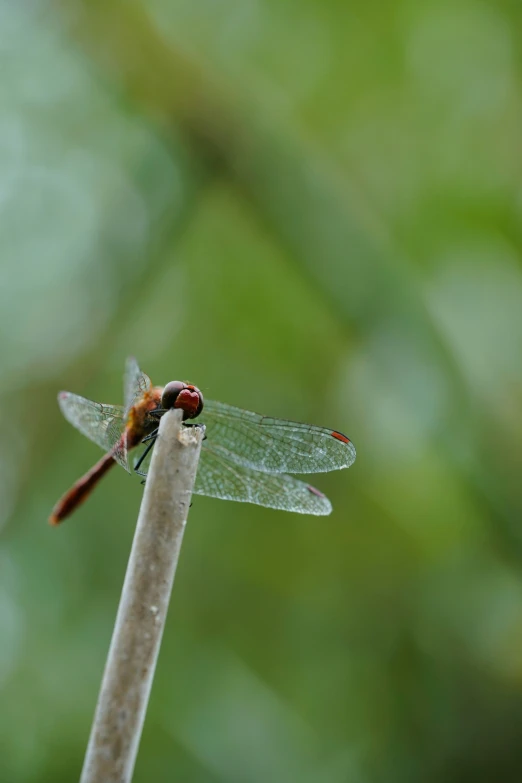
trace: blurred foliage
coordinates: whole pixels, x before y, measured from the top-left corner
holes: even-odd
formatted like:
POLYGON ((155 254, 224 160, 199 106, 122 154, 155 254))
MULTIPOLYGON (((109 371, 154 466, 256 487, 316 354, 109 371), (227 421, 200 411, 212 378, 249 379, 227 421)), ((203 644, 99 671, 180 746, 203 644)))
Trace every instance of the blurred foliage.
POLYGON ((1 490, 0 525, 0 781, 68 783, 79 775, 140 499, 140 482, 117 470, 62 529, 48 529, 45 519, 58 496, 100 455, 61 418, 54 396, 61 387, 107 402, 120 402, 124 358, 135 353, 156 384, 180 377, 195 382, 209 397, 270 414, 330 425, 350 434, 359 450, 351 471, 321 476, 316 482, 335 504, 331 518, 309 518, 197 497, 192 508, 134 780, 228 783, 407 783, 520 781, 522 774, 522 261, 520 5, 509 1, 379 2, 252 0, 59 0, 32 0, 0 7, 0 234, 1 490))

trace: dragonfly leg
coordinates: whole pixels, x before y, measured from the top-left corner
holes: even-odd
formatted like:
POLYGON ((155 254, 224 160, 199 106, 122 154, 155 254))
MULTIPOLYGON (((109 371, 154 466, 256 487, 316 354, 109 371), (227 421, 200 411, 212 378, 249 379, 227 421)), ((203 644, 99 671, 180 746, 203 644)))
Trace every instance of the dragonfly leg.
POLYGON ((155 440, 158 434, 159 428, 160 427, 156 427, 156 428, 153 432, 148 435, 140 442, 145 443, 146 443, 151 440, 155 440))
MULTIPOLYGON (((148 443, 147 447, 134 466, 134 471, 139 475, 147 475, 139 470, 140 467, 154 445, 155 441, 158 436, 159 426, 154 431, 141 440, 143 444, 148 443)), ((189 427, 198 427, 203 425, 193 422, 188 423, 184 423, 184 426, 189 427)), ((160 413, 162 415, 166 411, 158 410, 152 412, 151 415, 160 413)), ((207 436, 205 434, 203 439, 205 440, 207 436)))
POLYGON ((151 417, 159 420, 167 411, 167 409, 159 408, 156 409, 151 411, 150 410, 148 415, 151 417))
POLYGON ((148 436, 143 442, 146 440, 150 440, 149 444, 137 462, 134 467, 135 472, 139 475, 147 475, 139 471, 139 469, 144 460, 154 445, 157 434, 157 430, 156 432, 148 436), (154 439, 152 439, 152 435, 154 435, 154 439))

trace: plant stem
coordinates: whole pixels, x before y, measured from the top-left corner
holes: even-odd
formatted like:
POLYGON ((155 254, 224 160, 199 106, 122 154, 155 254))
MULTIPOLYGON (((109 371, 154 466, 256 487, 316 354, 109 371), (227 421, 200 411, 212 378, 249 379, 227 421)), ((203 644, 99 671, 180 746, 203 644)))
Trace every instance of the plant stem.
POLYGON ((191 498, 204 430, 198 427, 182 427, 182 411, 171 410, 162 417, 146 483, 112 639, 90 736, 80 783, 127 783, 131 781, 165 622, 173 582, 191 498))

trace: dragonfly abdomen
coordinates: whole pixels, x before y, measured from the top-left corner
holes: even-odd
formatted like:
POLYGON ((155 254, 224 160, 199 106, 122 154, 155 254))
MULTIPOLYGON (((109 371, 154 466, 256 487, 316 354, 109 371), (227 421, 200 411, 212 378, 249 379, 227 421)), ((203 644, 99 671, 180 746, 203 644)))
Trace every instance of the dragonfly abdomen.
POLYGON ((80 478, 62 498, 58 502, 55 506, 49 519, 50 524, 57 525, 66 518, 82 503, 86 500, 98 482, 113 465, 116 464, 111 452, 109 452, 100 459, 84 476, 80 478))

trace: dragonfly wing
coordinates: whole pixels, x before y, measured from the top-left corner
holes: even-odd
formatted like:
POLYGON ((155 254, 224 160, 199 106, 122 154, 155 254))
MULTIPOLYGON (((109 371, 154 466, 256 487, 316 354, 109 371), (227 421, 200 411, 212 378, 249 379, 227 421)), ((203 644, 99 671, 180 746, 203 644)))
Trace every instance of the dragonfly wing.
MULTIPOLYGON (((216 451, 204 440, 193 493, 228 500, 242 501, 277 509, 316 515, 328 515, 332 509, 330 501, 320 492, 306 483, 285 474, 272 474, 257 471, 239 464, 216 451)), ((140 474, 147 475, 153 450, 151 449, 139 467, 140 474)), ((135 466, 145 446, 141 446, 134 461, 135 466)))
POLYGON ((273 474, 256 471, 227 458, 204 445, 202 451, 193 493, 217 498, 251 503, 271 508, 313 515, 327 515, 331 513, 332 507, 330 501, 320 492, 306 483, 286 474, 273 474))
MULTIPOLYGON (((93 401, 70 392, 63 391, 58 394, 58 403, 65 418, 84 435, 99 446, 105 451, 113 450, 120 440, 125 426, 124 409, 120 406, 107 405, 93 401)), ((128 471, 127 454, 124 439, 121 444, 114 451, 114 458, 128 471)))
POLYGON ((126 362, 124 381, 124 409, 126 418, 131 408, 142 395, 151 388, 152 384, 150 378, 140 370, 137 361, 134 357, 129 357, 126 362))
POLYGON ((340 432, 311 425, 267 417, 214 401, 207 401, 201 416, 201 423, 205 424, 208 443, 215 453, 219 453, 222 457, 258 471, 270 473, 307 473, 323 472, 348 467, 354 462, 356 455, 355 445, 340 432))

